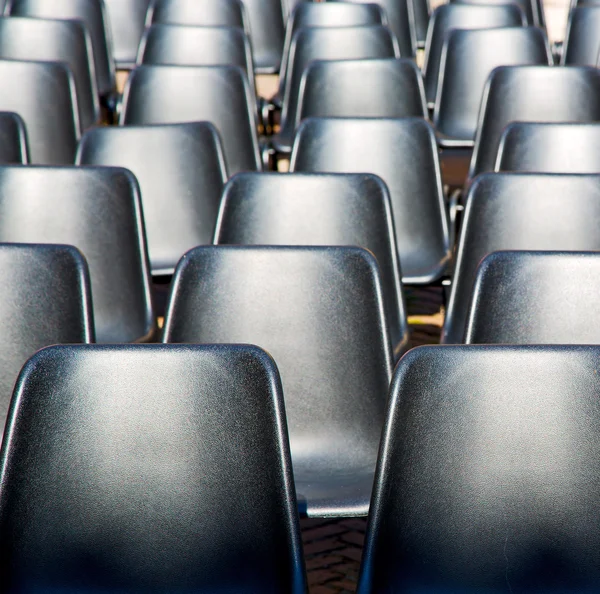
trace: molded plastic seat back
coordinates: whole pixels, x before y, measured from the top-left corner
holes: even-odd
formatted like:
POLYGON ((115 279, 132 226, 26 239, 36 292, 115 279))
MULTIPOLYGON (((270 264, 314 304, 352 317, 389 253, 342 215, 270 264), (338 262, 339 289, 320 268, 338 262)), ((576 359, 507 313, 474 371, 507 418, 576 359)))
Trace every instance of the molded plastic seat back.
MULTIPOLYGON (((516 0, 514 3, 519 5, 525 14, 527 24, 531 26, 537 26, 543 29, 546 28, 543 4, 543 0, 516 0)), ((479 5, 487 5, 491 6, 498 5, 503 5, 507 3, 506 0, 450 0, 452 3, 470 5, 468 6, 479 5)))
POLYGON ((11 112, 0 112, 0 163, 5 164, 25 164, 29 161, 28 152, 27 133, 24 121, 18 114, 11 112))
POLYGON ((125 91, 123 108, 120 121, 120 125, 140 125, 208 121, 216 127, 222 141, 229 175, 242 171, 256 171, 262 168, 258 146, 255 101, 251 94, 248 81, 242 69, 232 66, 186 67, 172 66, 139 66, 130 74, 125 91))
POLYGON ((112 46, 106 10, 103 0, 11 0, 10 7, 7 13, 13 16, 32 17, 47 19, 55 19, 78 20, 82 21, 88 29, 92 42, 97 88, 102 95, 109 92, 115 87, 115 69, 112 54, 112 46))
POLYGON ((516 122, 506 127, 501 140, 495 167, 496 171, 513 171, 551 173, 600 173, 600 123, 580 124, 571 123, 559 124, 524 122, 516 122))
POLYGON ((237 591, 305 593, 306 587, 280 381, 275 363, 267 354, 252 346, 198 345, 55 346, 37 353, 23 370, 16 391, 2 461, 0 524, 2 587, 16 589, 133 592, 184 591, 188 592, 237 591))
POLYGON ((113 55, 117 68, 124 69, 130 69, 134 67, 138 48, 143 33, 147 12, 152 0, 104 0, 110 25, 113 49, 113 55))
POLYGON ((388 324, 395 354, 400 355, 405 350, 408 340, 408 330, 389 194, 383 182, 375 176, 362 174, 270 174, 248 173, 236 176, 230 180, 224 190, 215 240, 217 244, 271 245, 358 246, 369 250, 376 258, 380 269, 388 324))
POLYGON ((195 0, 155 0, 148 9, 146 26, 157 23, 197 26, 235 26, 243 28, 248 34, 250 30, 244 6, 240 0, 203 0, 199 2, 195 0))
POLYGON ((595 590, 600 579, 600 531, 598 527, 600 468, 597 463, 600 452, 600 376, 597 372, 599 347, 470 346, 415 348, 398 364, 391 392, 391 403, 384 435, 358 589, 359 594, 394 592, 434 592, 442 594, 465 592, 507 593, 568 592, 581 594, 595 590))
POLYGON ((496 252, 487 256, 478 267, 467 322, 465 340, 466 344, 600 344, 600 331, 594 320, 600 307, 600 293, 597 280, 600 276, 600 253, 511 251, 507 252, 496 252))
POLYGON ((598 55, 600 51, 600 6, 574 6, 570 12, 566 36, 561 61, 561 65, 581 65, 596 66, 598 62, 598 55))
POLYGON ((0 295, 0 312, 2 319, 0 330, 0 430, 3 431, 7 413, 17 377, 26 360, 39 349, 52 344, 90 342, 94 337, 91 300, 87 265, 82 255, 72 246, 0 244, 0 273, 2 280, 0 295))
POLYGON ((474 181, 468 193, 451 292, 441 341, 448 343, 458 343, 463 342, 470 299, 474 284, 477 266, 486 255, 499 250, 593 251, 600 250, 600 235, 597 231, 600 221, 600 175, 507 174, 484 174, 474 181))
POLYGON ((225 343, 247 343, 259 345, 273 356, 281 373, 298 501, 301 510, 311 516, 343 516, 366 515, 368 506, 391 372, 391 350, 387 333, 379 272, 374 257, 363 249, 346 247, 248 247, 219 246, 196 248, 183 257, 176 271, 164 331, 164 342, 225 343))
POLYGON ((138 186, 130 172, 117 168, 45 167, 2 166, 0 170, 0 242, 69 244, 78 248, 87 260, 90 272, 97 342, 130 342, 150 338, 154 330, 154 321, 150 299, 147 260, 141 207, 138 186))
POLYGON ((77 158, 77 164, 125 167, 133 172, 139 182, 151 268, 154 274, 171 274, 181 256, 192 247, 212 242, 223 186, 226 180, 225 166, 219 139, 213 126, 207 123, 190 123, 137 127, 99 127, 84 135, 80 143, 77 158))
POLYGON ((436 98, 442 53, 447 34, 454 29, 488 29, 500 27, 514 27, 526 25, 525 15, 518 4, 488 5, 465 5, 452 3, 440 6, 434 11, 431 17, 425 49, 423 72, 426 96, 428 102, 432 104, 436 98))
POLYGON ((309 118, 302 123, 296 135, 290 168, 294 172, 373 173, 380 176, 389 188, 403 279, 406 284, 425 284, 435 281, 443 275, 450 255, 448 224, 442 186, 438 151, 433 130, 425 120, 416 118, 396 119, 367 119, 309 118))
POLYGON ((521 66, 517 67, 501 67, 495 70, 488 80, 481 106, 477 136, 469 172, 469 179, 480 173, 493 170, 503 130, 510 123, 517 121, 552 122, 576 122, 585 123, 600 121, 600 71, 590 67, 577 67, 549 68, 537 66, 521 66))

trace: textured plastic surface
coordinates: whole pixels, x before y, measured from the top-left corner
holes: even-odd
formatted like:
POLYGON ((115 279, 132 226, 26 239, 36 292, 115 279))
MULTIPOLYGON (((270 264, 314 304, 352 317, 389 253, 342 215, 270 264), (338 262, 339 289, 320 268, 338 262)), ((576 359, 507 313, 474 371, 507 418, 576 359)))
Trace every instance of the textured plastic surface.
POLYGON ((250 30, 244 6, 240 0, 203 0, 199 2, 195 0, 155 0, 149 7, 147 15, 146 26, 157 23, 197 26, 231 26, 242 27, 248 34, 250 30))
POLYGON ((97 342, 129 342, 150 338, 154 330, 154 320, 151 306, 146 252, 140 199, 137 183, 129 172, 115 168, 37 167, 3 166, 0 170, 0 241, 4 242, 69 244, 78 248, 87 260, 90 272, 97 342))
POLYGON ((358 246, 369 250, 376 258, 380 269, 388 324, 395 355, 400 355, 407 347, 409 336, 389 194, 383 182, 375 176, 362 174, 270 174, 249 173, 236 176, 229 181, 224 191, 215 237, 215 244, 270 245, 358 246))
POLYGON ((263 352, 252 346, 121 345, 52 347, 39 352, 26 366, 19 380, 2 457, 0 524, 0 584, 4 590, 152 593, 174 591, 194 593, 246 591, 303 594, 306 589, 280 380, 274 362, 263 352))
POLYGON ((256 171, 262 168, 258 145, 256 106, 244 70, 234 66, 183 67, 179 66, 143 66, 136 67, 129 77, 124 94, 123 107, 120 118, 120 125, 139 125, 209 121, 217 128, 222 142, 228 173, 232 175, 241 171, 256 171))
MULTIPOLYGON (((543 7, 543 0, 516 0, 515 4, 518 4, 522 9, 526 17, 528 25, 537 26, 546 29, 544 10, 543 7)), ((506 0, 449 0, 453 3, 471 5, 502 5, 506 4, 506 0)))
POLYGON ((482 102, 477 135, 469 172, 469 179, 480 173, 493 170, 502 133, 505 127, 514 121, 557 122, 587 122, 600 121, 600 71, 590 67, 574 67, 550 68, 539 66, 518 66, 516 67, 501 67, 495 70, 488 80, 482 102))
POLYGON ((415 348, 401 361, 395 373, 359 583, 358 594, 429 592, 444 594, 470 592, 535 594, 541 592, 587 593, 595 590, 600 579, 600 533, 596 519, 600 502, 600 468, 597 462, 600 452, 600 376, 597 372, 600 349, 596 347, 474 346, 440 347, 415 348))
POLYGON ((149 256, 153 274, 171 274, 181 256, 192 247, 212 242, 222 189, 226 179, 225 164, 216 130, 209 123, 196 123, 133 127, 99 127, 85 134, 80 142, 77 158, 77 164, 118 166, 126 168, 133 172, 140 186, 149 256))
POLYGON ((403 279, 406 284, 426 284, 437 280, 444 274, 450 255, 448 223, 442 185, 438 151, 433 130, 425 120, 415 118, 391 119, 308 118, 302 123, 297 133, 289 171, 309 172, 372 173, 380 176, 389 188, 403 279))
POLYGON ((429 0, 412 0, 412 6, 414 21, 414 28, 417 47, 421 49, 424 48, 430 19, 431 9, 429 0))
POLYGON ((24 121, 18 114, 11 112, 0 112, 0 163, 5 164, 24 164, 28 163, 28 146, 26 129, 24 121))
POLYGON ((298 503, 301 511, 311 516, 353 516, 367 513, 391 373, 391 349, 385 324, 382 290, 375 258, 359 248, 275 247, 247 247, 219 246, 196 248, 184 257, 176 270, 171 299, 165 322, 164 340, 168 342, 233 343, 257 344, 272 355, 280 370, 284 393, 298 503))
POLYGON ((485 256, 494 251, 509 250, 600 251, 600 175, 504 174, 496 173, 482 175, 472 183, 468 194, 464 219, 458 247, 454 277, 441 341, 448 343, 459 343, 463 341, 468 308, 478 265, 485 256))
POLYGON ((134 66, 138 48, 144 29, 147 10, 152 0, 104 0, 110 25, 114 58, 117 68, 124 69, 130 69, 134 66))
POLYGON ((570 12, 561 61, 561 65, 579 65, 596 66, 598 62, 598 55, 600 51, 600 6, 574 6, 570 12))

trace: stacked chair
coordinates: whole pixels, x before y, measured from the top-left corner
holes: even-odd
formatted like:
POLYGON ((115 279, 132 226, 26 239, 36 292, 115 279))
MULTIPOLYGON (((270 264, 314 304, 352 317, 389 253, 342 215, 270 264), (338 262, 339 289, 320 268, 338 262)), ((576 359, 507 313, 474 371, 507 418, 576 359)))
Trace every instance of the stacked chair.
POLYGON ((432 10, 427 0, 6 0, 0 18, 0 413, 0 592, 258 592, 306 594, 311 583, 303 553, 302 527, 316 519, 328 534, 368 518, 357 593, 592 592, 600 590, 600 373, 600 33, 600 6, 573 1, 563 43, 549 43, 541 0, 456 0, 432 10), (441 344, 416 348, 416 324, 438 325, 441 344), (440 316, 415 316, 423 293, 441 296, 440 316))

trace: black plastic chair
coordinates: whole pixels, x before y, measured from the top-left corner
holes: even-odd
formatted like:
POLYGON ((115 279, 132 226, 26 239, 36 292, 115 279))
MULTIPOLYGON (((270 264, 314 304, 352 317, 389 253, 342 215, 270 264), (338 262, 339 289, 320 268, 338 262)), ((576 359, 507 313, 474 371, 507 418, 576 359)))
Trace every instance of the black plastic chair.
POLYGON ((131 173, 123 169, 87 167, 38 167, 4 166, 0 168, 0 241, 15 243, 59 243, 73 245, 79 249, 87 260, 90 271, 96 338, 98 342, 118 343, 148 340, 153 336, 155 325, 150 298, 149 277, 140 197, 136 180, 131 173))
MULTIPOLYGON (((592 175, 514 174, 491 173, 482 175, 473 182, 468 193, 463 224, 457 252, 456 263, 441 341, 448 343, 461 343, 464 339, 469 304, 478 265, 485 256, 495 251, 508 250, 565 251, 600 251, 600 235, 597 231, 600 218, 600 176, 592 175)), ((570 279, 565 277, 564 282, 569 283, 570 279)))
POLYGON ((421 74, 413 60, 389 58, 385 59, 329 61, 316 61, 311 63, 305 71, 300 87, 295 128, 304 119, 310 117, 384 117, 391 118, 414 117, 428 117, 421 74))
POLYGON ((433 129, 425 120, 415 118, 391 119, 308 118, 302 123, 297 132, 290 167, 291 172, 306 172, 373 173, 380 176, 389 188, 403 279, 405 284, 428 284, 436 281, 444 275, 450 256, 450 241, 437 147, 433 129))
POLYGON ((525 16, 519 5, 515 4, 493 5, 464 5, 454 3, 439 6, 432 14, 426 43, 423 70, 426 98, 432 109, 436 98, 442 53, 447 34, 454 29, 488 29, 500 27, 511 27, 524 26, 526 22, 525 16))
POLYGON ((131 73, 124 92, 123 107, 120 117, 120 125, 138 125, 208 121, 215 125, 222 141, 228 173, 232 175, 241 171, 260 171, 262 166, 257 134, 257 113, 255 99, 251 94, 247 78, 241 68, 232 66, 191 67, 169 66, 144 66, 138 67, 131 73))
POLYGON ((570 11, 567 29, 561 60, 561 65, 581 65, 596 66, 598 62, 598 55, 600 51, 600 6, 575 6, 570 11))
POLYGON ((25 164, 29 162, 27 136, 25 124, 23 120, 18 114, 10 112, 0 112, 0 164, 25 164))
POLYGON ((500 67, 493 72, 488 81, 482 102, 477 135, 469 172, 469 179, 482 172, 493 171, 496 160, 499 144, 504 128, 510 123, 516 121, 561 122, 589 122, 600 121, 600 71, 590 67, 573 67, 551 68, 536 66, 520 66, 518 67, 500 67))
POLYGON ((140 186, 150 263, 153 275, 167 275, 172 273, 178 261, 185 252, 198 245, 212 243, 221 194, 226 178, 225 166, 220 142, 215 128, 210 123, 195 123, 134 127, 101 127, 86 133, 81 139, 76 160, 76 164, 124 167, 133 172, 140 186))
POLYGON ((356 246, 366 248, 376 257, 381 273, 386 315, 395 356, 400 356, 406 349, 409 337, 396 242, 388 190, 377 176, 361 174, 275 174, 248 173, 237 175, 229 181, 224 190, 214 243, 246 245, 305 245, 356 246))
POLYGON ((2 456, 0 492, 1 585, 3 589, 100 591, 125 593, 169 591, 189 592, 242 591, 304 594, 307 590, 281 387, 276 365, 267 354, 252 346, 92 345, 51 347, 36 354, 24 368, 16 388, 2 456))
POLYGON ((600 123, 582 124, 569 123, 561 124, 525 122, 516 122, 506 126, 500 142, 495 168, 496 171, 513 171, 551 173, 600 173, 600 123))
POLYGON ((130 69, 134 68, 138 47, 143 33, 147 12, 152 0, 104 0, 110 26, 113 49, 113 56, 117 69, 130 69))
MULTIPOLYGON (((543 4, 543 0, 514 0, 514 3, 519 5, 522 9, 526 17, 527 24, 531 26, 536 26, 546 30, 546 25, 543 4)), ((450 0, 451 3, 464 4, 471 6, 474 5, 491 5, 506 4, 508 0, 450 0)))
POLYGON ((595 592, 600 578, 600 536, 598 512, 600 504, 600 407, 599 347, 589 346, 438 346, 413 349, 397 366, 391 392, 391 402, 383 439, 357 593, 362 594, 389 592, 435 592, 441 594, 464 592, 504 593, 509 592, 595 592))
POLYGON ((600 330, 593 322, 600 308, 600 293, 595 279, 600 279, 600 253, 548 252, 508 251, 492 253, 484 258, 477 270, 466 326, 465 344, 600 344, 600 330))
POLYGON ((218 246, 196 248, 183 257, 175 273, 164 329, 164 342, 231 343, 255 343, 272 355, 281 373, 298 503, 301 512, 315 517, 358 516, 367 514, 392 365, 392 351, 387 332, 379 271, 374 257, 364 249, 347 247, 299 247, 218 246))
POLYGON ((250 35, 250 27, 244 6, 240 0, 203 0, 199 2, 195 0, 153 0, 148 9, 146 23, 147 27, 155 23, 196 26, 226 26, 241 27, 250 35))
POLYGON ((70 69, 75 82, 80 126, 84 130, 97 123, 100 118, 100 108, 94 70, 94 61, 91 40, 84 24, 78 21, 50 20, 33 18, 3 17, 0 20, 0 59, 64 62, 70 69))
POLYGON ((412 6, 414 21, 415 38, 418 49, 423 49, 425 46, 428 28, 430 20, 431 8, 429 0, 412 0, 412 6))
POLYGON ((91 38, 95 65, 94 71, 96 78, 98 91, 103 95, 110 93, 115 87, 115 69, 112 57, 112 46, 105 5, 102 0, 10 0, 6 12, 12 16, 33 17, 49 19, 81 20, 87 27, 91 38))
POLYGON ((317 60, 337 60, 399 57, 398 45, 389 29, 381 25, 331 28, 321 27, 311 27, 298 30, 293 37, 288 62, 285 87, 283 95, 280 132, 270 140, 277 153, 289 154, 292 146, 303 72, 311 62, 317 60))
POLYGON ((0 294, 0 311, 2 315, 2 324, 0 328, 0 437, 3 430, 16 379, 23 365, 31 355, 44 346, 63 343, 91 342, 94 338, 91 300, 87 264, 79 251, 70 246, 0 244, 0 275, 2 279, 0 294))

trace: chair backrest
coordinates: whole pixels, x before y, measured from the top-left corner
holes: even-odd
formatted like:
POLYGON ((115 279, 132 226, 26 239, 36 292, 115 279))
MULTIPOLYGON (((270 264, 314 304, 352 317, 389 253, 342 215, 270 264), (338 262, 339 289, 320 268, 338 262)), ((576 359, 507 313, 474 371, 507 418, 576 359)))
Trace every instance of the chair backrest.
POLYGON ((591 67, 576 67, 550 68, 539 66, 498 67, 491 75, 487 82, 482 101, 477 135, 469 172, 470 179, 480 173, 493 170, 503 129, 510 123, 516 121, 561 122, 587 122, 600 121, 600 71, 591 67))
POLYGON ((358 246, 369 250, 376 258, 380 269, 387 319, 393 347, 397 356, 405 350, 408 340, 408 328, 401 282, 401 275, 388 190, 383 182, 375 176, 362 174, 281 174, 248 173, 237 175, 228 182, 224 191, 215 236, 215 243, 245 245, 305 245, 358 246))
POLYGON ((181 256, 195 245, 212 243, 221 194, 226 178, 224 159, 220 142, 215 127, 205 122, 135 127, 98 127, 82 136, 76 159, 76 164, 124 167, 132 172, 139 181, 150 263, 153 275, 171 274, 181 256))
POLYGON ((581 65, 596 66, 598 62, 598 55, 600 51, 600 6, 586 5, 572 8, 570 12, 561 61, 561 65, 581 65))
POLYGON ((341 508, 345 515, 366 514, 391 371, 391 349, 387 332, 379 271, 374 257, 366 250, 349 247, 294 247, 216 246, 196 248, 183 257, 175 273, 164 329, 164 342, 233 343, 257 344, 272 355, 281 373, 297 491, 300 504, 306 507, 309 516, 341 508), (336 475, 340 476, 346 496, 335 502, 323 497, 324 485, 336 475), (358 476, 366 471, 369 481, 360 498, 348 497, 358 476))
POLYGON ((150 298, 149 279, 142 213, 138 185, 132 174, 124 169, 87 167, 38 167, 4 166, 0 168, 0 242, 23 243, 57 243, 73 245, 79 249, 87 260, 90 270, 96 337, 98 342, 131 342, 150 338, 154 331, 154 320, 150 298))
POLYGON ((94 60, 90 36, 82 22, 76 21, 55 20, 32 18, 12 17, 0 17, 0 59, 64 62, 73 74, 76 89, 80 126, 84 130, 97 123, 100 118, 100 108, 94 70, 94 60))
POLYGON ((308 118, 302 123, 297 132, 289 171, 305 172, 373 173, 381 177, 389 188, 399 255, 405 284, 420 284, 433 282, 443 275, 450 255, 449 233, 435 133, 430 125, 423 119, 412 118, 398 119, 370 119, 308 118))
POLYGON ((282 4, 284 19, 287 22, 294 10, 297 5, 302 3, 311 2, 314 0, 281 0, 282 4))
POLYGON ((195 0, 155 0, 150 5, 147 12, 146 27, 156 23, 198 26, 234 26, 243 28, 249 35, 250 27, 244 6, 240 0, 203 0, 199 2, 195 0))
POLYGON ((600 123, 581 124, 571 123, 553 123, 515 122, 506 127, 501 139, 495 166, 495 171, 515 171, 549 173, 600 173, 600 123))
POLYGON ((429 0, 411 0, 414 22, 415 38, 418 49, 424 49, 431 13, 431 5, 429 0))
POLYGON ((431 17, 425 48, 423 71, 426 97, 428 102, 433 105, 437 92, 442 52, 447 34, 454 29, 489 29, 497 27, 512 27, 523 26, 526 22, 525 16, 519 5, 515 4, 491 5, 465 5, 453 3, 443 5, 436 8, 431 17))
POLYGON ((256 106, 244 71, 238 67, 232 66, 185 67, 177 66, 149 66, 143 65, 136 68, 130 75, 124 92, 123 107, 120 118, 120 125, 138 125, 208 121, 216 127, 222 140, 228 173, 232 175, 241 171, 256 171, 262 168, 258 144, 256 106))
POLYGON ((88 29, 91 39, 95 66, 94 70, 98 89, 101 94, 109 93, 115 86, 115 69, 112 57, 112 43, 106 10, 103 0, 11 0, 7 11, 11 16, 33 17, 49 19, 81 20, 88 29))
POLYGON ((137 54, 137 50, 143 33, 146 15, 152 0, 104 0, 110 26, 113 49, 113 56, 117 69, 130 69, 134 66, 137 54))
POLYGON ((252 346, 200 345, 54 346, 37 353, 25 367, 17 384, 2 457, 0 492, 0 559, 3 569, 0 581, 3 588, 52 590, 117 591, 123 593, 165 590, 194 592, 223 591, 287 592, 301 594, 307 591, 280 381, 275 363, 267 354, 252 346))
MULTIPOLYGON (((531 26, 536 26, 546 29, 543 0, 515 0, 514 3, 519 5, 522 9, 526 17, 527 24, 531 26)), ((506 4, 508 0, 449 0, 453 3, 471 5, 499 5, 506 4)))
POLYGON ((495 251, 508 250, 577 251, 596 251, 600 249, 600 235, 597 231, 600 218, 600 175, 514 174, 490 173, 482 175, 473 182, 468 193, 464 218, 458 246, 455 269, 442 337, 442 341, 448 343, 463 343, 469 304, 478 265, 485 256, 495 251))
POLYGON ((597 371, 600 348, 593 346, 437 346, 414 349, 398 363, 391 391, 391 402, 383 439, 357 593, 362 594, 401 591, 449 593, 466 592, 592 592, 600 579, 600 490, 600 407, 600 377, 597 371))
POLYGON ((26 127, 24 121, 17 113, 9 112, 0 112, 0 163, 5 164, 25 164, 29 161, 27 136, 26 127))
POLYGON ((305 71, 300 87, 295 128, 304 119, 310 117, 384 117, 390 118, 413 117, 428 117, 421 74, 413 60, 389 58, 382 59, 327 61, 312 62, 305 71))
POLYGON ((2 289, 0 293, 0 312, 3 321, 0 332, 0 440, 2 434, 14 386, 21 368, 30 356, 43 347, 54 344, 88 342, 93 341, 94 333, 88 269, 84 258, 79 251, 71 246, 43 245, 0 244, 0 273, 2 280, 2 289))
POLYGON ((600 292, 597 281, 600 277, 600 253, 508 251, 493 253, 485 257, 477 269, 467 320, 465 335, 466 344, 600 344, 600 332, 597 325, 591 322, 596 316, 600 306, 600 292))
POLYGON ((442 53, 439 79, 433 117, 433 124, 439 133, 449 137, 464 140, 474 140, 476 134, 480 107, 487 80, 494 69, 500 66, 515 65, 551 65, 552 58, 545 33, 538 27, 509 27, 503 28, 473 30, 453 29, 447 36, 442 53))

